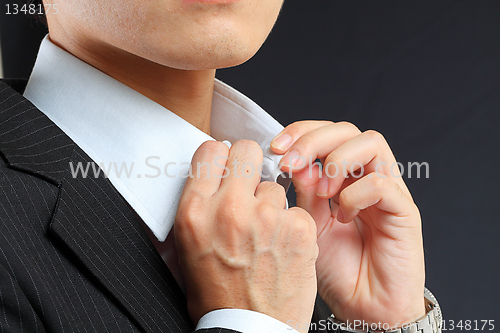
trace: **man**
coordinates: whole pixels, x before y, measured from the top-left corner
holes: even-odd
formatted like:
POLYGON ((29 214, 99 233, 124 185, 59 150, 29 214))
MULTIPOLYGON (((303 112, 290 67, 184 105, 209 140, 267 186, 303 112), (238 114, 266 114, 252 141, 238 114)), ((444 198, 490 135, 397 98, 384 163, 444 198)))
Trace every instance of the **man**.
POLYGON ((253 56, 275 23, 283 0, 262 1, 192 0, 101 2, 64 0, 46 5, 49 35, 43 43, 28 87, 17 87, 33 105, 4 85, 0 88, 2 173, 1 222, 1 327, 7 331, 120 331, 185 332, 192 330, 258 332, 266 331, 308 330, 317 290, 334 316, 344 322, 363 321, 363 329, 399 329, 403 323, 420 323, 412 327, 432 331, 438 327, 428 327, 434 300, 424 300, 424 265, 419 212, 394 165, 394 157, 383 137, 375 131, 361 132, 351 123, 297 122, 284 129, 243 95, 215 80, 215 69, 238 65, 253 56), (274 182, 262 182, 255 169, 274 154, 281 156, 280 168, 292 175, 299 207, 287 210, 284 189, 274 182), (106 177, 79 173, 98 163, 138 164, 144 161, 141 171, 121 178, 117 169, 106 177), (191 161, 190 177, 182 177, 181 163, 191 161), (231 141, 231 148, 213 139, 231 141), (316 159, 326 167, 320 172, 316 159), (161 172, 151 176, 151 169, 161 172))

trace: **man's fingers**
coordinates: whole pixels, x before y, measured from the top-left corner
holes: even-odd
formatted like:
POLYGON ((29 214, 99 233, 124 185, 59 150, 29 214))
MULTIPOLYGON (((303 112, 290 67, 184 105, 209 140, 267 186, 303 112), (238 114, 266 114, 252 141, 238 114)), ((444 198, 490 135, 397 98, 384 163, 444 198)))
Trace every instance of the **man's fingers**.
POLYGON ((332 124, 334 122, 328 121, 299 121, 293 123, 289 125, 280 133, 275 137, 271 143, 271 147, 273 151, 277 154, 282 154, 286 153, 291 146, 302 136, 308 132, 319 128, 325 126, 332 124))
MULTIPOLYGON (((312 241, 308 243, 313 244, 316 249, 316 253, 315 260, 317 256, 318 250, 316 240, 317 230, 317 226, 314 220, 310 214, 306 210, 299 207, 293 207, 286 211, 286 215, 290 216, 294 223, 299 223, 304 229, 300 234, 304 236, 308 235, 314 237, 312 241)), ((301 228, 296 228, 299 230, 301 228)), ((303 237, 299 237, 303 239, 303 237)))
POLYGON ((282 170, 290 173, 297 172, 306 167, 309 162, 326 156, 342 144, 361 133, 354 125, 344 122, 338 123, 331 123, 313 130, 303 135, 290 147, 288 151, 282 159, 280 163, 282 170))
POLYGON ((256 142, 248 140, 239 140, 231 146, 226 167, 227 167, 226 172, 221 182, 220 189, 224 191, 228 190, 232 191, 236 191, 235 195, 249 194, 254 195, 256 188, 260 181, 260 177, 263 158, 263 153, 261 148, 256 142))
POLYGON ((264 181, 259 184, 255 192, 255 197, 260 201, 269 203, 276 207, 285 209, 286 205, 286 193, 284 187, 274 182, 264 181))
POLYGON ((329 207, 329 200, 316 195, 316 186, 319 180, 320 170, 318 165, 314 165, 310 171, 307 169, 293 175, 293 181, 297 198, 297 205, 307 211, 313 218, 316 221, 318 234, 320 233, 331 218, 331 213, 329 207))
POLYGON ((366 131, 346 142, 329 154, 326 158, 324 164, 324 173, 322 181, 318 186, 317 191, 317 195, 330 198, 338 192, 346 178, 351 177, 355 180, 369 173, 374 172, 380 177, 385 178, 385 177, 392 178, 408 196, 411 196, 401 177, 398 166, 390 148, 385 139, 381 134, 375 131, 366 131))
POLYGON ((191 164, 190 175, 186 181, 185 188, 185 192, 189 193, 189 191, 196 189, 196 191, 207 196, 213 195, 219 188, 224 172, 224 168, 228 159, 229 149, 224 143, 216 141, 206 141, 197 150, 193 156, 191 164))
POLYGON ((370 215, 375 227, 381 230, 394 238, 399 238, 400 233, 395 232, 396 229, 400 230, 410 227, 419 227, 419 215, 418 210, 413 202, 394 181, 389 178, 381 178, 375 173, 371 173, 347 187, 339 194, 339 203, 340 207, 337 218, 340 222, 350 222, 363 210, 373 206, 378 209, 370 215), (415 218, 406 218, 414 214, 415 218))

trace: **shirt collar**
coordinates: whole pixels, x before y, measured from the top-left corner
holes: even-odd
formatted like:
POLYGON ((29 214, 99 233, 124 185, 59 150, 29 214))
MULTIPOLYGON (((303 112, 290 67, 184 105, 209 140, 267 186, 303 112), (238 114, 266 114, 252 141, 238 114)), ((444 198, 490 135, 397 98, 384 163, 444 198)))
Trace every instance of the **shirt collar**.
MULTIPOLYGON (((211 137, 165 108, 58 47, 46 37, 42 42, 34 68, 25 91, 24 96, 44 113, 96 162, 105 170, 109 180, 160 241, 164 241, 174 223, 178 204, 191 158, 198 147, 207 140, 226 140, 232 143, 240 139, 256 140, 264 151, 265 160, 263 175, 269 175, 266 180, 275 180, 279 173, 277 166, 280 158, 270 152, 269 143, 283 128, 274 118, 245 96, 219 80, 215 80, 211 120, 211 137)), ((92 166, 81 165, 90 173, 86 176, 95 176, 92 166)), ((70 165, 76 171, 79 165, 70 165)))

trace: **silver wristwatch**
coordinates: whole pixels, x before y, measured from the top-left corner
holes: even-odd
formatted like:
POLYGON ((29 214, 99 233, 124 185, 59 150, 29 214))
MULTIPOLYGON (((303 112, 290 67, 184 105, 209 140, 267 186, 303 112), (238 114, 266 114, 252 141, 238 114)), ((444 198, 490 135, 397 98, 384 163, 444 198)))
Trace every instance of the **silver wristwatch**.
POLYGON ((384 330, 385 328, 377 326, 374 331, 372 327, 359 321, 352 323, 346 323, 339 320, 332 314, 328 319, 330 323, 329 327, 332 328, 331 332, 336 333, 368 333, 372 332, 401 333, 441 333, 442 321, 442 312, 435 296, 425 287, 424 293, 426 309, 426 315, 414 322, 400 325, 402 327, 390 328, 386 328, 389 330, 384 330), (368 330, 364 329, 368 326, 368 330))

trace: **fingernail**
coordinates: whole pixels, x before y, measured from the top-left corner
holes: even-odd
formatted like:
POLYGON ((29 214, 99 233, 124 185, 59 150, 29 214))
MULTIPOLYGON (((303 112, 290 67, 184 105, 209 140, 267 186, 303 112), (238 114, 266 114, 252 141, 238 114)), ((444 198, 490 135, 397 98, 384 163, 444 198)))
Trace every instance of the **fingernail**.
POLYGON ((339 208, 338 212, 337 213, 337 220, 340 222, 345 222, 344 219, 344 215, 341 209, 339 208))
POLYGON ((329 178, 325 176, 323 176, 318 183, 317 188, 316 194, 321 197, 325 197, 328 195, 329 183, 329 178))
POLYGON ((300 163, 300 156, 298 151, 294 150, 293 150, 289 152, 282 158, 280 165, 282 166, 293 167, 293 168, 297 167, 298 163, 300 163), (290 164, 291 161, 291 166, 290 164))
POLYGON ((271 146, 274 148, 282 150, 287 150, 290 146, 292 142, 292 137, 288 134, 284 133, 286 134, 281 134, 274 138, 272 142, 271 141, 271 146))

